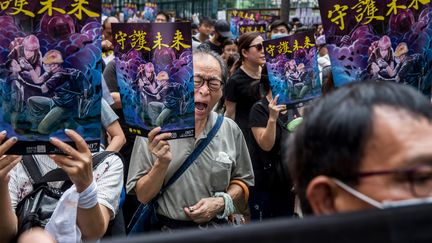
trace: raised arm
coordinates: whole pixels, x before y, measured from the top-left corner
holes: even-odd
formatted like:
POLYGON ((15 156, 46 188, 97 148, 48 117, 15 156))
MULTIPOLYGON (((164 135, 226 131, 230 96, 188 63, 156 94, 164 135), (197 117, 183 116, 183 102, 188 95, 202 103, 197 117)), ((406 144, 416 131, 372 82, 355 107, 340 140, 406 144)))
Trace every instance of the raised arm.
POLYGON ((163 184, 167 171, 169 164, 172 160, 172 156, 169 143, 165 140, 171 137, 171 133, 166 133, 158 134, 162 129, 159 127, 154 129, 149 133, 148 140, 148 144, 150 152, 156 157, 156 161, 155 161, 153 166, 147 174, 140 178, 136 184, 135 189, 136 194, 138 199, 141 203, 146 203, 155 197, 160 190, 163 184))
MULTIPOLYGON (((77 150, 56 138, 51 138, 51 143, 67 154, 65 155, 49 155, 69 176, 71 180, 76 187, 77 192, 81 193, 95 186, 94 184, 92 160, 92 156, 85 141, 79 134, 72 130, 65 130, 65 133, 76 143, 77 150)), ((102 237, 106 232, 110 219, 110 210, 105 206, 100 204, 95 200, 93 205, 89 205, 85 208, 78 206, 77 219, 77 224, 82 234, 82 240, 96 240, 102 237)), ((94 193, 98 193, 96 188, 94 193)))

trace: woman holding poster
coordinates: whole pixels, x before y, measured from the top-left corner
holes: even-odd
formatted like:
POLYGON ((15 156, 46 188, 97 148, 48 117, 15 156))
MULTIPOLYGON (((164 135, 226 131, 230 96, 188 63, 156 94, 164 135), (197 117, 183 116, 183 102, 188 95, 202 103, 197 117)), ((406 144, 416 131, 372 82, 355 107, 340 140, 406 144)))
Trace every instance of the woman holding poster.
POLYGON ((238 50, 241 58, 235 63, 231 71, 233 74, 227 84, 225 91, 226 102, 225 100, 226 109, 225 116, 235 120, 241 129, 248 143, 249 143, 250 139, 248 124, 249 113, 253 104, 261 98, 258 87, 261 76, 262 67, 266 62, 263 45, 263 39, 260 33, 256 32, 249 32, 242 35, 239 39, 238 50))
POLYGON ((263 73, 261 80, 261 86, 267 95, 254 104, 251 110, 249 118, 249 124, 252 135, 251 145, 249 149, 253 165, 255 178, 255 185, 251 189, 249 204, 251 213, 251 219, 260 221, 277 217, 284 217, 292 216, 294 212, 294 193, 287 188, 292 187, 293 183, 285 171, 282 155, 282 151, 283 142, 288 135, 287 124, 295 118, 295 113, 293 109, 287 110, 284 104, 278 104, 279 95, 273 96, 268 75, 263 73))

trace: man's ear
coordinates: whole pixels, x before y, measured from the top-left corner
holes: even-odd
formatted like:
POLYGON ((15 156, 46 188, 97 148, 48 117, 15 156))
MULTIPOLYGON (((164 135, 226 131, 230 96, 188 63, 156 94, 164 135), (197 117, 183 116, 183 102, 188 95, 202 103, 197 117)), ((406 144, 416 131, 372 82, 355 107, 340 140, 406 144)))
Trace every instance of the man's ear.
POLYGON ((338 186, 334 183, 332 179, 326 176, 318 176, 311 180, 306 190, 306 197, 315 215, 325 215, 332 214, 338 212, 338 211, 335 205, 336 197, 338 194, 338 186))

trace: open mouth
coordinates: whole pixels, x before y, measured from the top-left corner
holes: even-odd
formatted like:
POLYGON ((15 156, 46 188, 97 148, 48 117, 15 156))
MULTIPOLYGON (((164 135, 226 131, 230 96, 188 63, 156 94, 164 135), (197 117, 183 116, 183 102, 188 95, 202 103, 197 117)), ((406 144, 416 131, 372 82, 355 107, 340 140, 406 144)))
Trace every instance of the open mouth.
POLYGON ((202 111, 206 110, 206 109, 208 105, 204 103, 199 102, 195 102, 195 108, 200 111, 202 111))

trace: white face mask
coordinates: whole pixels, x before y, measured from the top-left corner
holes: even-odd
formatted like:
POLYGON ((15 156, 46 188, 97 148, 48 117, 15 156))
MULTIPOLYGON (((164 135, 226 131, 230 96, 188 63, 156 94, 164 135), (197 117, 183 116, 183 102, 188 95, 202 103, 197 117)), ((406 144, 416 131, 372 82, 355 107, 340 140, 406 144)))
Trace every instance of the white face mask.
POLYGON ((377 208, 382 209, 398 207, 414 205, 429 203, 432 203, 432 197, 421 198, 417 198, 402 200, 394 201, 388 200, 381 202, 378 201, 369 197, 362 193, 356 190, 339 180, 335 178, 331 179, 340 187, 355 197, 377 208))
POLYGON ((290 36, 288 34, 284 33, 275 33, 277 34, 272 34, 271 39, 277 39, 283 37, 290 36))

